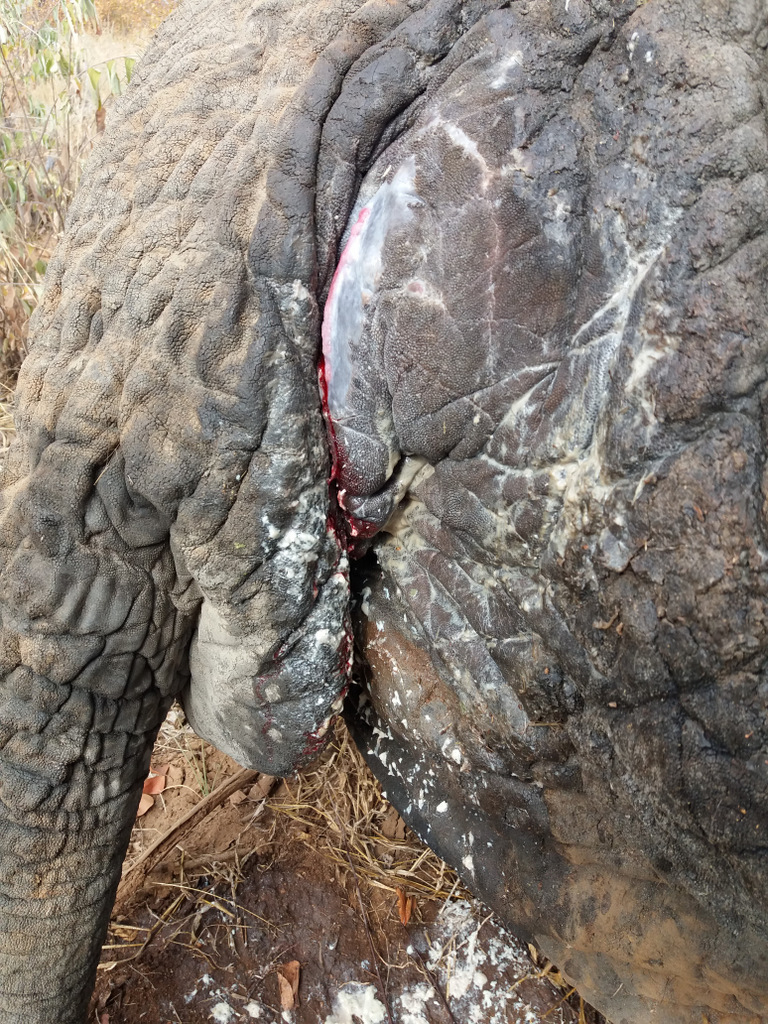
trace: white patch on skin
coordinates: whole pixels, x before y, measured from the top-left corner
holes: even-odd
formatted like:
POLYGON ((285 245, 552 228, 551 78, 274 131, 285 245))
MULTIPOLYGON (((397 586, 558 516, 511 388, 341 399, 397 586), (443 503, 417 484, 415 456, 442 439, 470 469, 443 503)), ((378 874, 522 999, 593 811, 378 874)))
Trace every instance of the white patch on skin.
POLYGON ((568 220, 572 211, 568 198, 567 193, 557 194, 554 200, 554 207, 548 220, 544 224, 544 230, 546 237, 563 246, 569 245, 570 235, 568 229, 568 220))
POLYGON ((462 863, 465 868, 474 876, 474 866, 473 857, 469 854, 462 859, 462 863))
POLYGON ((274 728, 270 728, 267 733, 270 739, 277 743, 282 742, 283 738, 281 733, 278 729, 274 728))
MULTIPOLYGON (((634 299, 641 285, 666 248, 667 238, 661 244, 650 251, 644 259, 629 259, 627 274, 603 305, 576 331, 569 345, 569 353, 578 347, 579 338, 609 312, 616 311, 616 320, 610 330, 610 334, 616 334, 620 341, 626 327, 634 299)), ((586 344, 592 345, 604 340, 604 334, 586 344)))
POLYGON ((499 63, 497 77, 490 84, 492 89, 501 89, 509 84, 510 76, 514 69, 519 67, 523 67, 523 54, 521 50, 516 50, 499 63))
MULTIPOLYGON (((422 1024, 426 1021, 425 1012, 426 1004, 435 998, 435 993, 431 986, 423 982, 417 984, 412 990, 403 992, 400 998, 400 1003, 402 1010, 402 1024, 422 1024)), ((409 947, 409 951, 412 955, 412 947, 409 947)))
POLYGON ((483 171, 485 177, 490 179, 490 170, 486 161, 480 152, 476 142, 469 136, 460 127, 453 123, 447 122, 442 122, 441 126, 454 144, 479 164, 483 171))
POLYGON ((265 687, 264 693, 267 700, 271 702, 277 702, 280 698, 280 692, 279 687, 275 684, 270 684, 265 687))
POLYGON ((332 1014, 325 1018, 324 1024, 357 1024, 359 1019, 367 1024, 382 1024, 386 1019, 386 1009, 377 997, 375 986, 371 984, 352 983, 348 985, 338 993, 335 999, 332 1014))
MULTIPOLYGON (((655 347, 648 347, 644 345, 634 358, 630 375, 626 383, 626 390, 630 391, 639 389, 648 374, 656 363, 662 360, 667 353, 668 349, 655 347)), ((651 422, 655 422, 655 416, 651 402, 644 397, 641 402, 645 411, 651 417, 651 422)), ((665 343, 669 340, 665 338, 665 343)))

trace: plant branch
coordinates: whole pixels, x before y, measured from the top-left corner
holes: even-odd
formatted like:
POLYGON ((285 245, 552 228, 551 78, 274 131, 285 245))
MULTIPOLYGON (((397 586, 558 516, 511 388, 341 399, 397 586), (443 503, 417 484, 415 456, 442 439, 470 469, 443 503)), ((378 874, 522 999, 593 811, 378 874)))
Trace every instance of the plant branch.
POLYGON ((13 88, 23 114, 25 122, 28 125, 35 149, 47 182, 51 189, 54 204, 60 220, 62 227, 64 223, 64 216, 59 205, 56 195, 55 187, 46 168, 46 161, 44 160, 39 140, 32 130, 26 107, 21 96, 15 76, 1 47, 0 54, 13 86, 13 88))

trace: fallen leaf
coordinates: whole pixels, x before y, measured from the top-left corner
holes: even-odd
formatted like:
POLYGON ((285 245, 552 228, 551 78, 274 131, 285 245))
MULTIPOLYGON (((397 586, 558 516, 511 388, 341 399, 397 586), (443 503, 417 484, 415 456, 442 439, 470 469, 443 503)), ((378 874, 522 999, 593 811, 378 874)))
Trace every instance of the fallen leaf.
POLYGON ((166 787, 166 780, 164 776, 160 775, 155 775, 147 778, 143 785, 143 794, 155 796, 163 792, 166 787))
POLYGON ((404 890, 400 886, 396 887, 398 908, 398 912, 402 926, 407 926, 410 920, 415 904, 415 896, 411 895, 407 896, 404 890))
POLYGON ((241 790, 237 790, 229 796, 229 802, 233 807, 237 806, 247 799, 246 794, 241 790))
POLYGON ((293 1010, 297 1004, 300 972, 300 961, 291 961, 278 967, 277 972, 282 1010, 293 1010))
POLYGON ((137 817, 140 817, 146 814, 154 805, 154 797, 147 793, 143 793, 141 797, 137 813, 137 817))
POLYGON ((381 828, 382 834, 387 838, 402 842, 405 838, 405 833, 406 827, 405 823, 396 810, 392 806, 383 819, 381 828))

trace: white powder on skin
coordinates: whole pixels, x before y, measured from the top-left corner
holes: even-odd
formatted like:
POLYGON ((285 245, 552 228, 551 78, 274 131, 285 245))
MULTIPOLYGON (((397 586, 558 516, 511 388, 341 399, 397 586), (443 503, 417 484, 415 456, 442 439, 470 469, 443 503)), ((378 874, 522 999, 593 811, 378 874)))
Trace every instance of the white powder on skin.
POLYGON ((386 1019, 386 1013, 385 1008, 378 998, 375 987, 370 984, 349 984, 339 992, 334 1001, 333 1013, 325 1018, 324 1024, 358 1024, 355 1018, 363 1021, 367 1024, 382 1024, 386 1019))

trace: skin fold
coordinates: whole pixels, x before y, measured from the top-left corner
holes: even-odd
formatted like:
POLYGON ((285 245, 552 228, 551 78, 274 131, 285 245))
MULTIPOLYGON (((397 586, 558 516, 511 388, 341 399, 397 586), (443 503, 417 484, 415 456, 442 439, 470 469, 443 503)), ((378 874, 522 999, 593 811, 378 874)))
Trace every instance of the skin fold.
POLYGON ((155 734, 172 700, 179 696, 196 731, 246 765, 285 775, 313 758, 354 677, 345 712, 360 746, 399 811, 523 937, 536 942, 615 1024, 758 1024, 768 1018, 768 718, 765 508, 767 12, 761 1, 546 2, 187 0, 161 29, 93 155, 48 274, 16 400, 18 438, 3 469, 0 524, 0 1019, 9 1024, 81 1024, 155 734))

